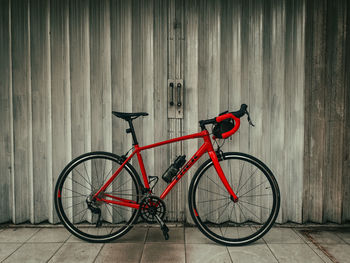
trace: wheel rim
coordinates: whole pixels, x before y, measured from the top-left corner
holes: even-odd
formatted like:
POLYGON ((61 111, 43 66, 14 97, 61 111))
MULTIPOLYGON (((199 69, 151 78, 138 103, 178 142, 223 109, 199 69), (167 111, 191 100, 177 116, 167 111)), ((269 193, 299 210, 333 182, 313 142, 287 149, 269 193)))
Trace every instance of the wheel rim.
MULTIPOLYGON (((104 155, 93 155, 91 156, 86 156, 69 165, 58 183, 57 203, 58 213, 60 218, 67 228, 75 235, 92 240, 105 240, 119 236, 126 232, 131 226, 138 214, 138 210, 133 208, 101 202, 92 201, 92 197, 97 191, 120 166, 120 161, 112 156, 104 155), (99 209, 101 213, 100 219, 99 219, 99 209), (100 221, 101 225, 96 223, 100 221)), ((117 197, 131 200, 137 203, 139 202, 139 191, 137 183, 132 173, 126 166, 105 191, 105 194, 109 194, 117 197)), ((113 199, 105 195, 101 195, 104 199, 113 200, 113 199)))
POLYGON ((225 243, 238 244, 251 242, 259 238, 266 233, 273 223, 278 213, 278 197, 277 190, 272 179, 267 170, 257 162, 249 158, 242 156, 225 156, 225 159, 219 161, 229 183, 239 199, 236 203, 232 201, 216 172, 211 161, 201 170, 194 183, 194 190, 192 194, 193 206, 196 214, 195 219, 205 233, 212 239, 216 241, 218 240, 225 243))

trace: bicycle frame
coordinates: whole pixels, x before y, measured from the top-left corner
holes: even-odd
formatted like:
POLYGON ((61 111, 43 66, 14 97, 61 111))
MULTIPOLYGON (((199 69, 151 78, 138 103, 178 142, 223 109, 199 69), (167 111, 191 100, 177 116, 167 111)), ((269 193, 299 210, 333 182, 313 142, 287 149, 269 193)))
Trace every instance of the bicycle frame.
POLYGON ((105 191, 107 188, 118 175, 124 167, 129 161, 133 156, 137 155, 139 165, 142 175, 144 183, 144 186, 147 191, 150 191, 149 183, 148 179, 141 154, 141 151, 172 143, 191 139, 202 138, 204 139, 204 143, 202 145, 187 163, 183 167, 180 171, 176 176, 166 188, 160 196, 161 199, 164 199, 167 195, 177 183, 186 173, 199 159, 204 153, 208 152, 209 156, 213 162, 215 168, 223 184, 231 196, 232 200, 237 203, 238 198, 233 191, 227 180, 219 163, 217 156, 210 139, 209 132, 205 129, 201 131, 201 132, 175 138, 141 147, 137 144, 134 145, 135 150, 132 153, 114 173, 110 178, 99 190, 93 197, 94 198, 99 201, 139 209, 139 205, 135 201, 117 197, 109 194, 104 195, 111 198, 115 200, 109 200, 104 198, 100 198, 99 195, 100 193, 105 191))

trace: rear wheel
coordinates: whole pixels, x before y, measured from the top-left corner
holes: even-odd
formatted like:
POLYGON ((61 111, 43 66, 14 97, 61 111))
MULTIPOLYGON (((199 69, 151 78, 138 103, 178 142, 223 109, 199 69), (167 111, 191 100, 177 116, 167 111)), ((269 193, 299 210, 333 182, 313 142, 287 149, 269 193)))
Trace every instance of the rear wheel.
MULTIPOLYGON (((68 230, 76 236, 87 241, 94 242, 106 242, 119 237, 125 234, 131 229, 133 222, 138 218, 138 209, 108 203, 101 201, 94 201, 92 197, 121 165, 122 161, 120 157, 111 153, 103 152, 92 152, 80 156, 69 163, 64 169, 60 175, 57 182, 54 195, 56 211, 61 221, 68 230)), ((140 183, 135 170, 131 165, 127 164, 105 191, 100 197, 108 200, 114 200, 109 195, 128 200, 135 203, 139 203, 140 199, 140 183)))
POLYGON ((241 153, 224 153, 219 159, 220 164, 229 183, 238 198, 238 202, 233 202, 218 175, 211 159, 207 160, 197 171, 192 180, 189 191, 189 205, 191 214, 194 221, 202 233, 215 242, 229 246, 242 245, 248 244, 257 240, 267 233, 275 221, 278 214, 280 203, 280 194, 278 185, 274 176, 267 166, 257 159, 249 155, 241 153))

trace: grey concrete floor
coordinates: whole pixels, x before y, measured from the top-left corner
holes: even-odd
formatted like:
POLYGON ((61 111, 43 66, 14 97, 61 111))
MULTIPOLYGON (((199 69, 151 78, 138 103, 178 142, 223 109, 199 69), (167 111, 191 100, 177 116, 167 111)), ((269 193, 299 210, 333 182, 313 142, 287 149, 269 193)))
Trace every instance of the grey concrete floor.
POLYGON ((100 244, 93 244, 82 241, 71 235, 68 231, 61 227, 6 227, 0 229, 0 262, 7 262, 144 262, 240 262, 350 262, 350 229, 339 228, 331 230, 329 228, 313 229, 303 231, 299 228, 273 227, 264 238, 250 245, 241 247, 227 247, 214 243, 201 234, 197 228, 187 227, 176 227, 170 228, 170 239, 165 241, 159 228, 153 227, 136 227, 124 236, 112 243, 100 244))

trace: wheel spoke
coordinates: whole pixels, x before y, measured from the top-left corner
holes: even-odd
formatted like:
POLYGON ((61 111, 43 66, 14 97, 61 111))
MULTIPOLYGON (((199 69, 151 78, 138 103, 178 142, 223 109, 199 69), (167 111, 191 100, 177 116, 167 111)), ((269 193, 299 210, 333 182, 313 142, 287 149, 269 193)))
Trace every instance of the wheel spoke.
POLYGON ((239 192, 246 184, 252 177, 256 172, 258 169, 257 167, 256 169, 245 182, 242 186, 240 186, 242 187, 237 190, 237 195, 239 192))
POLYGON ((204 217, 208 216, 208 215, 213 213, 217 211, 231 202, 232 201, 230 201, 226 203, 213 211, 212 211, 208 213, 203 216, 204 217))
POLYGON ((222 196, 227 197, 227 196, 214 192, 200 187, 198 189, 206 191, 210 193, 211 193, 222 196))
POLYGON ((81 196, 85 197, 87 196, 83 195, 82 194, 67 188, 62 188, 62 189, 70 191, 81 196))
POLYGON ((85 179, 86 178, 82 176, 82 175, 78 170, 77 168, 75 171, 88 183, 91 187, 93 190, 93 185, 92 187, 91 183, 90 183, 85 179))
MULTIPOLYGON (((59 198, 59 193, 56 192, 55 201, 60 204, 57 208, 58 212, 65 220, 62 221, 65 227, 73 231, 79 237, 92 241, 106 240, 106 234, 110 240, 119 236, 129 230, 138 214, 136 210, 128 207, 114 205, 101 201, 85 199, 88 198, 89 194, 93 194, 98 186, 105 182, 106 178, 109 178, 113 171, 113 167, 119 165, 117 158, 112 157, 108 154, 98 153, 91 153, 90 156, 86 155, 68 165, 64 170, 70 172, 63 172, 60 179, 58 180, 59 186, 57 189, 61 189, 63 197, 59 198), (94 209, 100 209, 101 213, 100 218, 102 225, 97 228, 97 223, 99 215, 94 209), (85 203, 89 201, 89 208, 85 203), (85 196, 84 192, 88 192, 85 196)), ((104 193, 119 196, 124 196, 131 201, 138 203, 140 198, 139 189, 135 176, 130 170, 123 169, 120 174, 111 184, 115 189, 104 193), (120 185, 116 184, 117 178, 120 185)))
POLYGON ((203 233, 215 241, 229 245, 238 244, 236 245, 245 244, 251 242, 265 234, 268 226, 276 220, 277 213, 273 214, 277 210, 279 203, 278 195, 278 189, 272 183, 273 174, 267 170, 261 169, 262 165, 254 158, 236 153, 226 155, 224 159, 219 162, 223 170, 230 180, 230 185, 236 185, 235 190, 235 194, 239 197, 238 202, 233 202, 230 197, 225 195, 227 191, 220 183, 220 181, 212 177, 212 171, 204 167, 198 171, 193 179, 193 184, 191 188, 190 201, 194 206, 198 210, 194 210, 196 215, 192 214, 194 220, 203 233), (251 225, 257 225, 253 229, 251 225), (273 200, 272 205, 269 199, 273 200))
POLYGON ((240 173, 239 181, 237 189, 240 189, 240 185, 241 179, 242 176, 245 163, 243 163, 240 173))
POLYGON ((242 200, 239 201, 245 203, 252 205, 253 206, 254 206, 266 209, 270 210, 271 209, 263 206, 256 205, 242 200))
POLYGON ((247 210, 253 215, 260 221, 260 218, 252 212, 252 211, 242 204, 241 205, 247 209, 245 210, 247 210))
POLYGON ((216 201, 225 200, 229 198, 227 197, 225 198, 223 198, 211 200, 207 200, 198 202, 199 203, 203 203, 212 201, 216 201))
POLYGON ((266 182, 267 181, 265 181, 261 183, 256 186, 243 194, 240 196, 246 196, 244 195, 250 192, 258 187, 266 182))
POLYGON ((227 190, 221 187, 216 183, 208 176, 208 179, 211 181, 221 189, 225 192, 227 191, 227 190))

